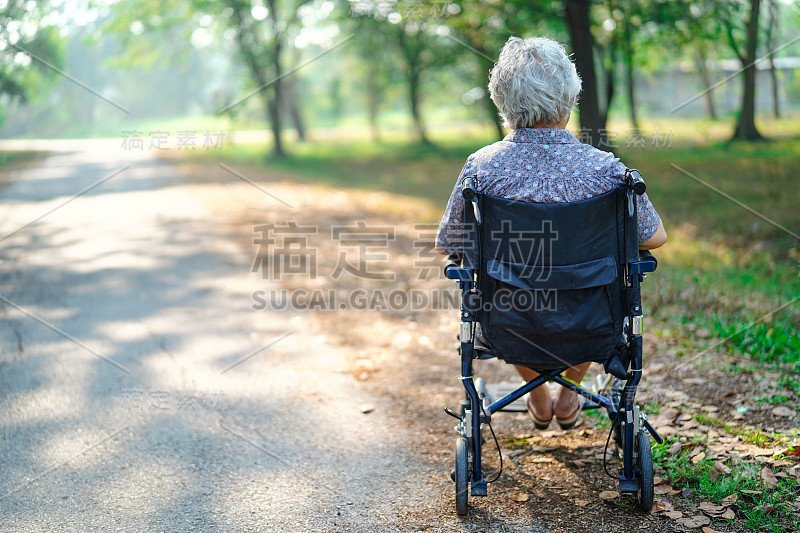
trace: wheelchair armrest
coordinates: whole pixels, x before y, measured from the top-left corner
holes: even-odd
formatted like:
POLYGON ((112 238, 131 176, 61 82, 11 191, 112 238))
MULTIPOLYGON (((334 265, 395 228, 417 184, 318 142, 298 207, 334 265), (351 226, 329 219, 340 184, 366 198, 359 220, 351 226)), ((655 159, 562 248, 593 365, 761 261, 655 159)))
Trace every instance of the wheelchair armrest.
POLYGON ((657 269, 657 259, 647 250, 640 250, 639 252, 640 260, 631 262, 629 264, 631 273, 636 274, 641 274, 653 272, 657 269))
POLYGON ((454 280, 465 281, 469 281, 473 279, 473 269, 464 268, 460 266, 460 258, 456 259, 450 256, 447 261, 444 268, 444 274, 446 278, 454 280))

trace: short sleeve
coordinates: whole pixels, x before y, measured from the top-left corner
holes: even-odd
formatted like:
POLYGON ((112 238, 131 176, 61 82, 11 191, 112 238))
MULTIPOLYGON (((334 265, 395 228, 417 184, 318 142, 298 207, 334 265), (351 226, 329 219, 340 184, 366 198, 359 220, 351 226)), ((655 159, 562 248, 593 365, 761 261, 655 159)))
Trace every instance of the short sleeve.
MULTIPOLYGON (((638 242, 641 243, 646 241, 654 235, 661 222, 660 217, 649 199, 647 193, 640 195, 636 195, 638 224, 638 242)), ((621 178, 623 184, 625 174, 627 167, 611 154, 613 158, 613 173, 621 178)))
POLYGON ((437 232, 436 245, 437 249, 444 254, 461 254, 463 247, 464 201, 461 192, 462 183, 465 177, 475 174, 474 162, 474 157, 472 154, 467 160, 456 182, 448 202, 437 232))
POLYGON ((645 242, 653 236, 661 223, 661 219, 649 199, 647 193, 637 196, 638 234, 639 243, 645 242))

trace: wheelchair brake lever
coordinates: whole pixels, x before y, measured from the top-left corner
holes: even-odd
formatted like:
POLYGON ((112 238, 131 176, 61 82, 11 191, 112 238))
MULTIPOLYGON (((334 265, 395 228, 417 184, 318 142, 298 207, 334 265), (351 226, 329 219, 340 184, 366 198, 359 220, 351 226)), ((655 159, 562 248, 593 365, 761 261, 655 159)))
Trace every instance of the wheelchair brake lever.
POLYGON ((448 407, 444 408, 445 413, 455 418, 460 421, 463 421, 463 418, 457 413, 448 407))
POLYGON ((647 430, 658 444, 662 444, 664 441, 663 437, 661 437, 655 429, 650 423, 645 415, 642 415, 641 421, 647 430))
POLYGON ((477 224, 482 224, 482 218, 480 210, 477 201, 473 198, 472 200, 472 204, 475 217, 477 224))

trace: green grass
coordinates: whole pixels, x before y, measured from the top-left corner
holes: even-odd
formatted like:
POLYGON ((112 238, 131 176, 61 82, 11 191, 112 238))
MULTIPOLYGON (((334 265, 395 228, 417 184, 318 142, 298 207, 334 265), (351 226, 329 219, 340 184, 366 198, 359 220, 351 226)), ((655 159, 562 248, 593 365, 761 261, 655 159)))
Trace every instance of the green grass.
MULTIPOLYGON (((653 459, 666 476, 670 483, 691 488, 693 501, 698 504, 702 501, 717 502, 734 493, 738 494, 738 500, 734 507, 737 514, 744 517, 746 527, 756 531, 782 532, 796 530, 800 525, 800 517, 786 504, 792 504, 799 488, 795 477, 779 478, 778 486, 774 489, 768 489, 759 482, 758 473, 762 466, 760 463, 748 464, 744 463, 728 464, 732 472, 713 481, 709 475, 713 469, 713 461, 703 460, 694 465, 691 461, 692 448, 684 448, 679 454, 672 456, 669 451, 672 444, 668 438, 664 443, 653 447, 653 459), (761 491, 761 494, 747 494, 741 490, 761 491), (772 505, 772 510, 765 509, 765 505, 772 505)), ((726 522, 722 518, 717 521, 726 522)))
POLYGON ((743 442, 759 446, 771 446, 788 443, 793 436, 775 432, 765 431, 750 427, 742 427, 731 424, 711 415, 703 413, 698 413, 693 416, 700 424, 719 428, 723 428, 730 434, 739 436, 743 442))

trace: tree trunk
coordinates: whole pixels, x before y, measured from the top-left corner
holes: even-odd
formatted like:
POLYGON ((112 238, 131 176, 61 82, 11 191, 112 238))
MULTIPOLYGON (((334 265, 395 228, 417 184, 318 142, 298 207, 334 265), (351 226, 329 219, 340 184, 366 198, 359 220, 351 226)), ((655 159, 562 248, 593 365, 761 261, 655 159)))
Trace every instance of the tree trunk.
MULTIPOLYGON (((281 129, 280 113, 281 87, 280 76, 282 72, 280 62, 280 54, 282 46, 280 37, 276 37, 272 56, 274 71, 274 81, 269 88, 267 63, 261 61, 261 50, 253 47, 253 35, 249 35, 249 39, 245 37, 245 32, 248 26, 245 22, 244 10, 248 9, 242 1, 230 1, 229 5, 233 10, 233 14, 239 28, 236 35, 237 43, 252 76, 261 90, 261 96, 265 106, 266 117, 272 131, 274 140, 273 155, 280 158, 285 157, 280 133, 281 129)), ((268 0, 270 12, 273 22, 277 21, 274 0, 268 0)))
POLYGON ((498 140, 502 140, 505 136, 505 133, 503 127, 503 122, 500 117, 497 111, 496 107, 489 97, 486 97, 481 99, 484 103, 485 107, 489 112, 497 134, 498 140))
POLYGON ((760 5, 760 0, 751 0, 750 13, 746 26, 746 33, 745 54, 740 58, 744 68, 743 94, 741 108, 733 140, 757 140, 764 138, 758 131, 755 124, 755 104, 756 72, 755 63, 758 40, 758 24, 760 5))
POLYGON ((580 123, 582 132, 582 140, 587 138, 593 146, 601 146, 601 130, 605 130, 605 120, 598 106, 598 95, 597 80, 595 70, 593 46, 591 33, 590 0, 567 0, 566 7, 566 20, 570 33, 572 49, 575 56, 576 69, 582 80, 582 94, 579 100, 580 123))
POLYGON ((304 123, 298 103, 298 92, 297 88, 298 84, 296 79, 292 76, 288 76, 282 80, 285 84, 283 87, 283 102, 281 107, 285 110, 297 133, 298 140, 302 142, 306 140, 306 136, 304 123))
POLYGON ((711 89, 711 78, 707 63, 707 59, 705 53, 705 49, 703 45, 699 45, 697 49, 697 53, 695 57, 695 63, 701 78, 702 83, 704 100, 706 105, 707 112, 710 119, 715 120, 718 118, 713 98, 713 92, 711 89))
MULTIPOLYGON (((480 99, 481 101, 487 111, 498 136, 498 140, 502 140, 505 136, 505 133, 503 129, 503 122, 499 115, 496 107, 488 95, 480 99)), ((480 58, 479 63, 481 67, 481 83, 485 83, 485 79, 486 73, 490 71, 494 66, 492 62, 484 58, 480 58)), ((472 46, 486 55, 486 51, 478 47, 472 46)))
POLYGON ((604 129, 607 122, 615 91, 615 86, 616 44, 613 39, 609 46, 609 60, 605 69, 605 86, 606 92, 605 107, 602 114, 602 119, 603 127, 601 131, 601 141, 605 143, 607 136, 604 129))
POLYGON ((283 83, 280 75, 284 72, 281 68, 280 55, 281 45, 280 41, 276 41, 275 46, 275 54, 273 58, 272 64, 275 71, 275 80, 272 85, 274 96, 267 106, 269 110, 270 124, 272 127, 272 136, 274 140, 274 144, 272 148, 272 156, 279 158, 286 157, 286 152, 283 151, 283 141, 281 138, 281 114, 280 109, 283 98, 283 83))
MULTIPOLYGON (((306 131, 301 112, 299 108, 297 94, 294 92, 288 95, 289 111, 290 117, 295 128, 299 141, 303 142, 306 141, 306 131)), ((295 85, 293 82, 292 86, 294 89, 295 85)))
MULTIPOLYGON (((768 0, 769 14, 769 23, 767 27, 767 35, 766 37, 768 50, 771 51, 775 48, 774 38, 779 25, 779 7, 776 0, 768 0)), ((774 56, 770 53, 768 55, 770 79, 771 83, 773 111, 774 118, 780 119, 779 92, 777 73, 774 63, 774 56)))
POLYGON ((381 95, 380 84, 378 79, 378 75, 377 65, 372 65, 368 70, 367 84, 368 100, 368 114, 372 140, 378 144, 380 141, 380 130, 378 122, 378 116, 380 105, 381 95))
POLYGON ((771 83, 772 95, 773 112, 774 118, 779 119, 781 115, 780 116, 779 95, 779 88, 776 68, 775 68, 773 59, 770 55, 769 62, 769 70, 771 83))
POLYGON ((283 148, 281 136, 280 117, 280 108, 277 97, 268 98, 266 102, 267 111, 267 116, 271 129, 273 135, 274 143, 272 155, 277 158, 284 158, 286 155, 283 148))
POLYGON ((420 73, 417 66, 411 66, 408 77, 409 93, 409 100, 413 123, 415 132, 419 141, 424 144, 432 144, 427 137, 421 115, 420 102, 420 73))
POLYGON ((635 130, 639 130, 635 93, 634 72, 634 52, 632 44, 632 29, 626 18, 623 28, 623 35, 625 62, 627 91, 630 115, 632 126, 635 130))

